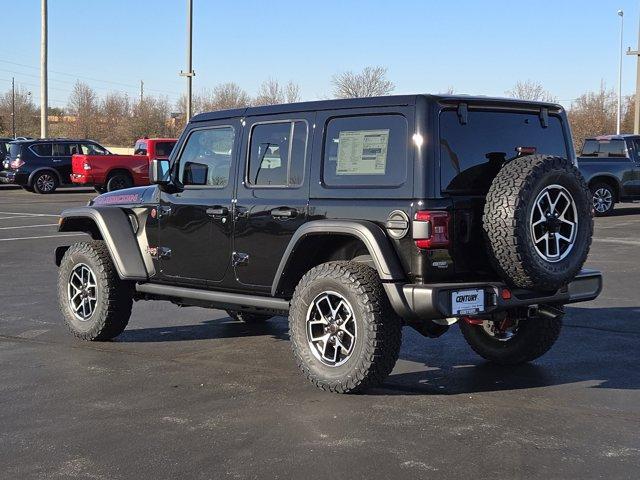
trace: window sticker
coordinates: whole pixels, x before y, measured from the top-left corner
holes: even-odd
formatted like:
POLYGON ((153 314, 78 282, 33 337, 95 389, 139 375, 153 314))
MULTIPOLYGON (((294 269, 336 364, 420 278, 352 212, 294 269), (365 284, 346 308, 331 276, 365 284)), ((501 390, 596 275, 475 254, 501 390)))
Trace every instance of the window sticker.
POLYGON ((390 129, 383 129, 379 130, 340 131, 339 135, 339 140, 336 171, 336 175, 384 175, 386 171, 387 155, 389 135, 390 129))

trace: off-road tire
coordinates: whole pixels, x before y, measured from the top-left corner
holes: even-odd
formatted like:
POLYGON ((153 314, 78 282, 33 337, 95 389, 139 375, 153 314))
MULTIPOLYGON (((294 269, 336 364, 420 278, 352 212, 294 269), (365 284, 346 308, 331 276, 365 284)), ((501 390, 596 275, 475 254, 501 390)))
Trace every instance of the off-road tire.
POLYGON ((581 269, 588 255, 593 232, 592 197, 583 177, 572 163, 562 158, 542 155, 531 155, 514 159, 504 166, 493 180, 486 198, 483 219, 484 238, 492 265, 505 282, 513 287, 552 291, 571 281, 581 269), (530 231, 531 211, 536 198, 541 191, 549 185, 560 185, 570 193, 575 203, 578 221, 576 238, 571 250, 565 258, 556 262, 549 262, 536 253, 530 231))
POLYGON ((504 365, 517 365, 535 360, 547 352, 554 344, 560 335, 562 324, 562 317, 552 318, 541 317, 520 320, 517 332, 512 338, 506 341, 500 341, 487 334, 481 325, 474 325, 462 320, 458 322, 462 333, 467 343, 479 356, 493 363, 504 365))
POLYGON ((292 300, 289 317, 290 338, 296 363, 306 378, 322 390, 338 393, 353 393, 379 385, 391 372, 398 358, 401 343, 402 329, 401 321, 391 307, 376 270, 364 264, 345 261, 337 261, 319 265, 307 272, 296 287, 292 300), (308 343, 306 327, 307 315, 311 302, 319 295, 327 291, 337 292, 351 303, 357 328, 357 334, 352 353, 345 363, 339 366, 326 366, 314 356, 308 343))
POLYGON ((106 183, 106 191, 110 192, 128 188, 133 186, 133 182, 131 178, 128 174, 124 173, 114 173, 109 176, 106 183))
POLYGON ((120 280, 104 241, 78 242, 69 247, 62 259, 59 270, 58 283, 58 296, 59 306, 67 326, 73 335, 81 339, 89 341, 102 341, 112 339, 124 331, 130 318, 133 300, 133 283, 120 280), (68 282, 74 268, 79 264, 83 264, 89 267, 95 277, 97 288, 97 300, 94 312, 87 320, 81 321, 76 318, 69 304, 68 289, 68 282))
POLYGON ((592 185, 590 189, 592 198, 598 190, 602 189, 606 190, 610 192, 611 198, 611 204, 609 208, 603 212, 600 212, 594 208, 594 216, 599 217, 609 216, 613 213, 615 205, 615 199, 616 197, 614 189, 608 184, 603 182, 599 182, 592 185))
POLYGON ((37 173, 33 178, 32 182, 31 187, 35 193, 42 194, 49 194, 54 192, 58 188, 59 184, 56 174, 51 171, 46 170, 37 173), (39 180, 45 176, 50 177, 52 184, 52 188, 42 188, 39 184, 39 180))
POLYGON ((254 312, 247 312, 228 310, 225 312, 234 320, 249 324, 261 324, 273 317, 271 315, 252 313, 254 312))

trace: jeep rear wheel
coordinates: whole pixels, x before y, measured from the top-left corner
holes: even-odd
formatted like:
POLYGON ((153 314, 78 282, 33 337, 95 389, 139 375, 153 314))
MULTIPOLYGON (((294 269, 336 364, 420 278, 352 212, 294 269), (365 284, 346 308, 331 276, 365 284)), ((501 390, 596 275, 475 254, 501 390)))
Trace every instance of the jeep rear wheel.
POLYGON ((132 283, 123 281, 119 278, 104 241, 78 242, 69 247, 61 261, 58 280, 58 294, 59 306, 69 330, 77 337, 85 340, 96 341, 112 339, 120 334, 126 328, 131 312, 133 297, 132 283))
POLYGON ((322 264, 310 270, 299 283, 292 299, 289 320, 291 342, 297 364, 307 378, 318 387, 324 390, 340 393, 356 392, 380 384, 392 370, 398 357, 401 341, 401 321, 392 310, 376 271, 367 265, 351 262, 340 261, 322 264))
POLYGON ((532 155, 514 159, 505 165, 495 177, 488 192, 483 217, 485 239, 492 263, 498 274, 511 286, 540 290, 554 290, 571 281, 581 269, 587 257, 593 232, 593 220, 591 214, 591 196, 582 176, 572 163, 562 158, 539 155, 532 155))
POLYGON ((542 317, 530 318, 514 318, 508 316, 501 320, 460 319, 459 323, 461 331, 466 341, 476 353, 485 359, 492 362, 505 365, 514 365, 529 362, 543 355, 553 346, 560 334, 562 323, 561 317, 551 318, 542 317))

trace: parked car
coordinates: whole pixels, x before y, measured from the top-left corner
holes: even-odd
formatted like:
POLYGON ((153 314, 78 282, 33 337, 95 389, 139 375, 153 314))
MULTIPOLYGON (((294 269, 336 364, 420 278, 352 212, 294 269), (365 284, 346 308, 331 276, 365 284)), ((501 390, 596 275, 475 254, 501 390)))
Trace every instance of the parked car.
POLYGON ((134 155, 107 155, 78 154, 73 156, 72 163, 72 172, 71 179, 74 184, 81 185, 92 185, 99 193, 127 188, 133 186, 148 185, 149 160, 155 158, 164 159, 168 158, 176 142, 176 139, 164 138, 154 138, 152 139, 140 139, 136 141, 134 148, 134 155))
POLYGON ((584 143, 578 162, 579 169, 585 178, 592 194, 594 212, 596 216, 603 216, 611 214, 616 203, 640 200, 640 135, 610 135, 587 138, 584 143))
POLYGON ((94 141, 81 139, 50 138, 46 139, 17 140, 9 143, 9 153, 4 165, 4 170, 0 171, 0 182, 20 185, 26 190, 44 194, 53 193, 60 185, 70 185, 71 165, 71 156, 77 153, 88 153, 104 155, 110 155, 109 151, 94 141))
POLYGON ((262 322, 277 314, 288 314, 294 357, 304 376, 321 389, 336 392, 353 392, 379 384, 392 370, 399 354, 403 325, 411 326, 426 337, 437 338, 457 322, 473 351, 498 364, 518 364, 536 359, 550 349, 560 334, 564 304, 595 299, 603 286, 600 272, 582 269, 591 241, 593 226, 589 190, 573 162, 575 156, 564 109, 556 104, 476 97, 420 95, 325 101, 249 108, 196 115, 189 122, 169 160, 152 160, 149 186, 105 193, 84 206, 63 211, 59 230, 88 232, 93 239, 57 248, 58 296, 63 317, 73 334, 85 340, 105 340, 118 336, 128 324, 133 300, 169 300, 177 304, 226 309, 231 317, 249 323, 262 322))

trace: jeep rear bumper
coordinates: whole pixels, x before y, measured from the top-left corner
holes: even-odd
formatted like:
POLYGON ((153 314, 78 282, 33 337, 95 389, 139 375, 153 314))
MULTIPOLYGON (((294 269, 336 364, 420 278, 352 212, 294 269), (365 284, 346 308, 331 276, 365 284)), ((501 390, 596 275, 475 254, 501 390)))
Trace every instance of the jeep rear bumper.
POLYGON ((554 292, 544 292, 520 289, 512 289, 502 282, 443 283, 433 284, 412 284, 384 283, 385 290, 394 309, 399 316, 406 320, 424 320, 446 318, 454 316, 452 312, 452 294, 457 291, 479 289, 484 290, 484 311, 477 314, 479 316, 487 315, 514 308, 542 304, 561 305, 592 300, 598 296, 602 289, 602 274, 594 270, 582 270, 570 283, 554 292), (505 290, 511 295, 504 294, 505 290))

